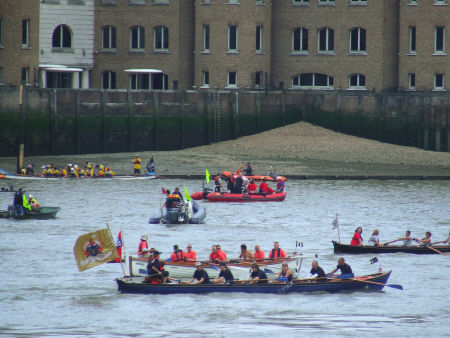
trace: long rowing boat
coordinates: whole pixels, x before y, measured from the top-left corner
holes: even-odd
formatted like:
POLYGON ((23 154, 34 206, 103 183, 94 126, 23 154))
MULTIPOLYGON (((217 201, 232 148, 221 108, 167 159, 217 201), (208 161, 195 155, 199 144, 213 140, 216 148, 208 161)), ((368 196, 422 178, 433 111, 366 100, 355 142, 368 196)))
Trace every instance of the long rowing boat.
MULTIPOLYGON (((287 262, 290 269, 294 271, 297 267, 298 261, 305 257, 302 255, 290 257, 279 259, 259 261, 257 262, 261 270, 265 272, 270 277, 272 277, 281 270, 281 264, 285 261, 287 262)), ((180 278, 191 278, 195 270, 195 261, 183 261, 173 262, 165 259, 165 270, 168 271, 171 277, 180 278)), ((125 266, 127 267, 129 276, 147 276, 147 270, 148 258, 135 257, 131 256, 125 256, 125 266)), ((244 279, 248 279, 251 272, 250 266, 254 262, 238 261, 230 261, 227 265, 233 274, 235 278, 244 279)), ((217 277, 220 271, 218 264, 211 264, 208 262, 202 262, 202 268, 207 272, 210 277, 217 277)))
POLYGON ((191 293, 196 294, 218 292, 268 293, 318 292, 333 292, 363 290, 372 290, 381 291, 386 284, 390 276, 391 271, 380 273, 362 276, 349 279, 342 279, 336 278, 330 279, 326 278, 322 279, 305 279, 295 280, 291 283, 272 281, 265 283, 250 284, 248 281, 237 281, 227 284, 199 284, 195 285, 172 283, 174 284, 153 284, 146 282, 145 277, 125 277, 116 279, 118 286, 118 291, 122 293, 151 294, 182 294, 191 293))
POLYGON ((50 177, 44 176, 14 175, 0 175, 0 179, 5 179, 28 180, 46 180, 65 179, 76 180, 81 179, 83 180, 88 179, 115 180, 146 180, 159 178, 159 176, 153 175, 134 176, 128 175, 116 175, 112 177, 84 177, 86 176, 76 178, 72 177, 65 177, 55 176, 57 177, 49 176, 50 177))
MULTIPOLYGON (((333 243, 335 253, 349 253, 353 254, 376 253, 394 253, 399 252, 417 254, 434 254, 439 253, 427 247, 423 246, 399 246, 395 245, 377 246, 355 246, 344 244, 334 241, 332 241, 333 243)), ((438 250, 441 252, 450 252, 450 245, 440 245, 438 246, 433 246, 431 247, 438 250)))

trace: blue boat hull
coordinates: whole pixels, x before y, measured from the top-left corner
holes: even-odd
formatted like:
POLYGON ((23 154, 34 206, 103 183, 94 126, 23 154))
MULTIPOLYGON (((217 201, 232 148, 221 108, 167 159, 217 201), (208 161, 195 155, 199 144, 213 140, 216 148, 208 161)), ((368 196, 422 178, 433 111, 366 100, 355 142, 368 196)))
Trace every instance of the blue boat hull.
POLYGON ((135 281, 131 278, 116 279, 118 286, 118 291, 122 293, 149 294, 184 294, 188 293, 197 294, 220 292, 266 293, 272 293, 277 294, 299 292, 328 292, 332 293, 344 291, 351 291, 368 289, 370 290, 381 291, 384 286, 376 283, 386 284, 392 271, 389 271, 385 273, 366 276, 367 278, 362 281, 348 280, 321 280, 306 282, 288 284, 284 283, 254 284, 241 284, 237 283, 229 284, 205 284, 195 285, 173 284, 151 284, 142 282, 143 278, 139 281, 135 281))

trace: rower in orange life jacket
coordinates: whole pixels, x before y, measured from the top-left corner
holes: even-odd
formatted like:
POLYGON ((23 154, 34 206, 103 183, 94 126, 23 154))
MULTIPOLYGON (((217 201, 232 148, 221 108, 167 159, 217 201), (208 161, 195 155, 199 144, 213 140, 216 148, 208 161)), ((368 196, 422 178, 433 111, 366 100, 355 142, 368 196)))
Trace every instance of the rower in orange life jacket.
POLYGON ((147 244, 148 235, 144 233, 145 234, 142 234, 138 248, 138 255, 139 257, 143 257, 144 255, 148 250, 143 251, 145 250, 143 249, 148 249, 148 242, 147 244))
POLYGON ((180 261, 184 261, 185 259, 185 254, 183 250, 180 250, 178 245, 174 245, 173 247, 174 251, 172 253, 170 257, 170 260, 174 262, 180 261))
POLYGON ((275 259, 287 257, 287 256, 284 250, 280 248, 279 249, 279 244, 278 242, 274 242, 274 247, 271 251, 269 255, 270 260, 271 259, 275 259))

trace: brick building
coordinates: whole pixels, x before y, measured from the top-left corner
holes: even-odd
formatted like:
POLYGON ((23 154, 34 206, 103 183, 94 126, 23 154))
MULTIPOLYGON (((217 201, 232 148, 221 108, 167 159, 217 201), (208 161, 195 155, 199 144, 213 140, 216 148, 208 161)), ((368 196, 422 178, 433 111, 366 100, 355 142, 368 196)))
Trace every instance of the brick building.
MULTIPOLYGON (((450 62, 446 52, 449 45, 450 9, 447 0, 40 0, 1 0, 0 5, 0 83, 18 85, 23 78, 31 85, 82 88, 125 89, 156 89, 160 90, 202 88, 239 89, 302 89, 382 91, 409 90, 449 90, 450 62), (74 23, 68 25, 75 41, 73 46, 59 50, 49 47, 50 36, 62 23, 72 19, 74 23), (48 75, 49 66, 65 67, 59 76, 60 82, 48 75), (73 17, 91 20, 81 27, 71 27, 80 21, 73 17), (25 32, 28 28, 28 46, 25 32)), ((54 73, 62 69, 53 67, 49 70, 54 73)))

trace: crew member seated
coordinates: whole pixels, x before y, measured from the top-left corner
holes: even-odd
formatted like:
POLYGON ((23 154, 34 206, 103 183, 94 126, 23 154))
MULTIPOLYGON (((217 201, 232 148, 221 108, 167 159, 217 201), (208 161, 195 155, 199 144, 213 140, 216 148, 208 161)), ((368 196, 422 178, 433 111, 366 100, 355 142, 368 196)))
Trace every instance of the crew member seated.
POLYGON ((268 194, 268 188, 269 188, 267 184, 265 179, 262 179, 264 180, 260 183, 259 188, 259 192, 264 194, 268 194))
POLYGON ((257 193, 258 187, 257 189, 257 185, 256 185, 253 180, 248 181, 250 182, 247 188, 249 194, 253 194, 257 193))
POLYGON ((276 192, 279 193, 284 191, 285 184, 283 179, 281 177, 277 177, 276 182, 277 180, 277 185, 276 192))
POLYGON ((167 196, 168 196, 165 203, 166 208, 174 208, 178 206, 180 204, 181 200, 179 195, 170 193, 170 190, 167 190, 167 196))

